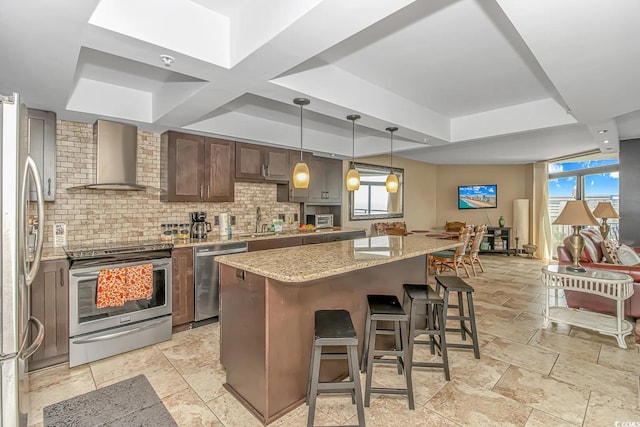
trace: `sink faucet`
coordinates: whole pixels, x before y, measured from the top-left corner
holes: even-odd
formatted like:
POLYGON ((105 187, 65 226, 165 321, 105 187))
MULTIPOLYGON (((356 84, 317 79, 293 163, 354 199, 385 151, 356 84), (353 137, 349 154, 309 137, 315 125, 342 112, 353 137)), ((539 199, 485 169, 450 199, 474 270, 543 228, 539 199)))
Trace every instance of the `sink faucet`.
POLYGON ((260 223, 262 219, 261 211, 261 207, 257 207, 256 216, 256 233, 259 233, 260 231, 260 223))

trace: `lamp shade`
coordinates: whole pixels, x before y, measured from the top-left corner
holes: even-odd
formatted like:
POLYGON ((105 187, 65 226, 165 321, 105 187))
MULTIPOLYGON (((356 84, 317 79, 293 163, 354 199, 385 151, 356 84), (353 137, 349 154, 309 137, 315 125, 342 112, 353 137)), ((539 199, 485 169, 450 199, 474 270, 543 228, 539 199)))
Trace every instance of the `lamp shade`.
POLYGON ((610 202, 599 202, 593 212, 593 215, 598 218, 620 218, 620 217, 610 202))
POLYGON ((398 178, 396 174, 392 172, 387 176, 385 186, 388 193, 395 193, 398 191, 399 183, 398 178))
POLYGON ((575 225, 582 226, 589 225, 596 226, 600 225, 598 221, 592 213, 584 200, 574 200, 572 201, 568 201, 562 211, 553 224, 558 225, 575 225))
POLYGON ((359 189, 360 185, 360 175, 358 171, 352 163, 351 166, 346 175, 346 186, 348 191, 355 191, 359 189))
POLYGON ((294 187, 303 189, 308 188, 309 183, 310 179, 310 174, 308 166, 305 162, 298 162, 295 166, 293 172, 293 179, 294 187))

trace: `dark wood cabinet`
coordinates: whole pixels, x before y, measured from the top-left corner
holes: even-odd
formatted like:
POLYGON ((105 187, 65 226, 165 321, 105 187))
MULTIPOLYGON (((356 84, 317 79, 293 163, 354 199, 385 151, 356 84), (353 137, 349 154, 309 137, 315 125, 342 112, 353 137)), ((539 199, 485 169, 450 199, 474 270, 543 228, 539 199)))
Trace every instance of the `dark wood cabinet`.
MULTIPOLYGON (((480 248, 480 253, 505 253, 509 256, 512 251, 510 246, 511 228, 509 227, 487 227, 487 233, 483 238, 480 248)), ((513 252, 515 256, 515 248, 513 252)))
POLYGON ((302 237, 296 237, 272 238, 261 240, 248 241, 248 252, 256 251, 289 247, 294 246, 302 246, 302 237))
POLYGON ((193 248, 190 247, 186 248, 177 248, 172 251, 172 325, 173 327, 186 324, 195 320, 194 275, 194 269, 193 248))
POLYGON ((313 156, 309 164, 310 172, 309 197, 307 202, 321 204, 340 204, 342 196, 342 160, 325 158, 313 156))
POLYGON ((165 190, 159 199, 163 201, 193 201, 216 202, 230 202, 234 200, 235 166, 235 142, 219 139, 170 131, 163 134, 161 141, 161 187, 165 190))
POLYGON ((45 333, 43 342, 36 352, 32 355, 28 362, 29 371, 39 369, 68 361, 69 345, 69 299, 68 278, 69 264, 66 259, 62 260, 43 261, 40 265, 37 275, 31 287, 31 297, 30 301, 31 315, 44 324, 45 333))
MULTIPOLYGON (((339 205, 342 201, 342 161, 338 160, 314 156, 311 153, 303 152, 303 160, 309 166, 310 174, 310 182, 308 188, 304 189, 294 187, 292 180, 286 185, 278 185, 277 201, 282 202, 293 202, 308 203, 324 205, 339 205)), ((292 175, 294 167, 300 160, 300 152, 290 151, 290 176, 292 175)))
MULTIPOLYGON (((38 167, 41 177, 41 182, 44 195, 44 201, 55 201, 56 191, 56 115, 54 112, 32 109, 28 109, 28 134, 29 152, 38 167)), ((34 185, 30 190, 30 200, 36 200, 36 191, 34 185)))
POLYGON ((327 242, 341 241, 346 240, 352 240, 366 237, 366 233, 363 229, 358 231, 343 232, 337 233, 332 233, 327 235, 327 242))
POLYGON ((289 150, 272 147, 237 142, 235 148, 236 152, 235 163, 235 177, 240 180, 259 181, 279 181, 283 182, 289 180, 289 150))
POLYGON ((315 234, 311 233, 310 235, 303 236, 302 239, 302 245, 307 245, 311 244, 324 243, 328 241, 328 234, 315 234))

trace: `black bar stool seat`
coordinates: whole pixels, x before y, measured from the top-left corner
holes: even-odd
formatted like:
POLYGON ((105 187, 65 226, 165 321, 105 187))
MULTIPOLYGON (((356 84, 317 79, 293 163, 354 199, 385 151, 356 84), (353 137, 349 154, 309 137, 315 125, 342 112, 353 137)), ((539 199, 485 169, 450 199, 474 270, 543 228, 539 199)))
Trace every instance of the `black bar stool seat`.
POLYGON ((315 312, 315 329, 313 346, 310 365, 310 370, 307 391, 307 403, 309 407, 307 426, 312 427, 314 422, 317 395, 321 393, 349 393, 356 406, 358 418, 358 426, 365 426, 364 412, 360 379, 358 372, 358 360, 357 353, 358 339, 349 312, 345 310, 320 310, 315 312), (346 359, 349 367, 349 381, 319 382, 320 362, 329 359, 346 359), (345 346, 345 352, 322 353, 323 346, 345 346))
POLYGON ((459 277, 453 276, 436 276, 436 291, 439 292, 441 286, 444 290, 444 310, 445 330, 452 332, 460 332, 462 340, 466 341, 466 336, 470 335, 472 339, 472 344, 452 343, 448 342, 447 347, 454 348, 473 349, 475 359, 480 359, 480 355, 472 294, 475 289, 459 277), (457 292, 458 304, 454 305, 449 304, 450 292, 457 292), (445 327, 447 320, 459 321, 460 328, 445 327), (458 308, 458 315, 451 315, 447 312, 449 308, 458 308), (467 301, 468 315, 465 314, 463 293, 466 297, 467 301), (469 321, 469 326, 465 323, 469 321))
POLYGON ((425 367, 442 368, 444 372, 445 380, 450 381, 450 372, 448 360, 447 347, 444 326, 444 301, 431 286, 424 284, 404 284, 404 306, 409 308, 409 320, 408 347, 409 356, 412 367, 425 367), (437 347, 441 357, 441 362, 436 362, 414 361, 413 356, 414 344, 429 344, 431 353, 434 354, 437 347), (426 307, 425 324, 425 328, 421 329, 416 326, 417 321, 422 319, 422 313, 419 313, 418 307, 423 305, 426 307), (421 334, 428 335, 429 339, 428 341, 417 340, 414 338, 421 334))
POLYGON ((366 373, 364 406, 369 407, 371 393, 386 394, 396 394, 407 395, 409 409, 415 409, 411 375, 411 364, 408 357, 406 340, 402 339, 401 326, 405 329, 406 336, 408 316, 395 295, 367 295, 368 306, 367 317, 365 325, 365 338, 361 366, 361 371, 366 373), (398 374, 405 373, 406 388, 382 388, 372 387, 373 363, 393 363, 397 364, 398 374), (395 339, 395 347, 391 349, 375 349, 377 335, 393 335, 395 339), (378 329, 378 321, 386 321, 393 322, 393 329, 378 329), (395 357, 395 360, 382 358, 385 356, 395 357))

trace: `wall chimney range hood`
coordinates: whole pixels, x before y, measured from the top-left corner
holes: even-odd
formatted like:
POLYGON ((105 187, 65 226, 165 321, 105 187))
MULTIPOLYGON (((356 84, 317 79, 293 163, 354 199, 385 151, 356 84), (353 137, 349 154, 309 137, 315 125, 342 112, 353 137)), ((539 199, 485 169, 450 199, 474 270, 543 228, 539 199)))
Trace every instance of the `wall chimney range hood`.
POLYGON ((156 188, 137 184, 136 180, 137 154, 137 126, 102 120, 97 120, 93 128, 93 137, 96 145, 95 170, 95 178, 94 183, 72 187, 68 190, 82 189, 131 191, 160 190, 156 188))

